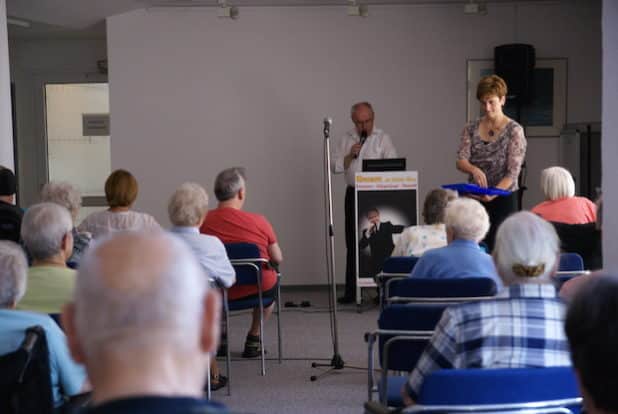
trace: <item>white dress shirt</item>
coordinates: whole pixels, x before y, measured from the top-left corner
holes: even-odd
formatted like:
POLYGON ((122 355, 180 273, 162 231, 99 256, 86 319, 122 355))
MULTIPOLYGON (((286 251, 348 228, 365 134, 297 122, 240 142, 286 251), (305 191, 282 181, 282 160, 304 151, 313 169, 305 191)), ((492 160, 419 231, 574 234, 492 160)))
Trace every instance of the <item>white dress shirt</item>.
POLYGON ((372 134, 368 136, 360 151, 357 158, 353 159, 346 170, 344 167, 344 159, 349 153, 353 145, 360 142, 360 137, 355 129, 349 131, 336 143, 331 160, 331 169, 334 174, 345 172, 346 185, 355 186, 355 174, 362 171, 362 159, 380 159, 397 158, 396 150, 391 140, 390 136, 379 129, 374 128, 372 134))
POLYGON ((217 237, 201 234, 198 227, 187 227, 173 226, 170 230, 170 232, 185 241, 194 253, 199 262, 207 274, 209 278, 220 281, 227 289, 234 284, 236 280, 235 272, 230 262, 223 244, 217 237))
POLYGON ((86 232, 90 233, 94 239, 116 232, 125 231, 156 230, 161 228, 156 220, 149 214, 131 210, 118 212, 112 212, 107 210, 92 213, 85 218, 77 228, 78 232, 86 232))

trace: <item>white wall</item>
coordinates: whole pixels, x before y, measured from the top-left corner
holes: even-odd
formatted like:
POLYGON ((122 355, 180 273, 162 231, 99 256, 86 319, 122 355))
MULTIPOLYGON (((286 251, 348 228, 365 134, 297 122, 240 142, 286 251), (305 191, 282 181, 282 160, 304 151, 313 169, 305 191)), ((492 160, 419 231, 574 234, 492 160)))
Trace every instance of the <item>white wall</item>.
POLYGON ((618 258, 613 249, 618 245, 618 198, 618 187, 614 181, 618 175, 618 165, 615 160, 618 153, 618 120, 616 116, 618 109, 618 28, 616 24, 618 20, 618 2, 611 0, 604 0, 603 5, 603 123, 602 127, 603 181, 604 202, 603 209, 603 233, 604 269, 614 272, 618 269, 618 258))
POLYGON ((44 84, 49 83, 62 83, 103 81, 107 79, 97 73, 96 61, 106 58, 106 43, 104 39, 72 39, 28 40, 12 39, 10 43, 11 77, 15 84, 16 90, 18 153, 20 193, 22 206, 27 206, 38 201, 40 188, 47 180, 47 152, 44 127, 44 84))
POLYGON ((14 169, 13 133, 12 122, 10 84, 10 70, 9 65, 6 11, 6 4, 5 0, 0 0, 0 165, 14 169))
MULTIPOLYGON (((441 184, 465 179, 454 168, 455 153, 466 112, 466 60, 470 58, 492 58, 495 45, 514 42, 532 43, 539 57, 565 57, 569 59, 568 122, 600 120, 600 2, 560 2, 536 5, 491 5, 488 16, 464 16, 461 5, 414 6, 371 6, 369 19, 347 17, 344 7, 241 8, 239 21, 217 19, 215 9, 137 11, 107 19, 112 127, 112 168, 126 167, 137 174, 141 187, 138 205, 166 223, 165 204, 174 187, 184 180, 199 180, 212 193, 212 181, 219 170, 236 164, 249 167, 248 209, 265 214, 274 224, 286 257, 285 280, 288 284, 325 283, 321 120, 326 114, 334 117, 334 137, 350 128, 349 105, 357 100, 370 100, 376 108, 377 126, 389 131, 400 154, 407 157, 409 168, 420 171, 421 201, 428 190, 441 184)), ((530 205, 539 201, 536 183, 539 170, 558 161, 558 142, 556 138, 530 139, 529 146, 530 184, 537 196, 527 198, 530 205)), ((344 260, 343 213, 343 179, 335 180, 335 212, 338 275, 342 281, 344 260)))

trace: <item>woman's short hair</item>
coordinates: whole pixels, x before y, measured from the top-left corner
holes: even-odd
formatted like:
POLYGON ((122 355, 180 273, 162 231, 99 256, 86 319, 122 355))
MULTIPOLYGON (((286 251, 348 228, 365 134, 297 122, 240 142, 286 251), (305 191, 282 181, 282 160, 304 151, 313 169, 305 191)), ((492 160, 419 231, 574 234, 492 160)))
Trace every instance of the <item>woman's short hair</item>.
POLYGON ((564 168, 555 166, 544 169, 541 173, 541 178, 540 182, 541 188, 546 200, 555 200, 568 197, 573 197, 575 194, 575 183, 569 171, 564 168))
POLYGON ((488 76, 482 77, 477 86, 477 91, 476 96, 478 100, 488 96, 496 96, 500 98, 505 97, 508 91, 506 83, 502 78, 496 75, 490 75, 488 76))
POLYGON ((11 241, 4 240, 0 242, 0 308, 7 308, 20 301, 26 290, 28 264, 24 253, 21 247, 17 244, 11 241))
POLYGON ((437 224, 444 223, 444 210, 449 202, 457 198, 457 193, 451 190, 439 189, 434 189, 428 193, 424 200, 422 216, 423 216, 425 224, 431 225, 432 224, 437 224))
POLYGON ((129 172, 122 169, 118 169, 111 173, 105 183, 105 191, 107 202, 110 207, 127 207, 133 204, 137 197, 138 191, 138 183, 134 176, 129 172))
POLYGON ((73 230, 73 224, 70 214, 66 208, 55 203, 46 202, 33 205, 26 210, 22 221, 21 232, 21 236, 28 251, 34 260, 45 260, 61 252, 63 238, 73 230))
POLYGON ((178 226, 193 227, 197 226, 204 217, 208 210, 208 196, 203 187, 196 183, 190 182, 186 182, 176 189, 168 204, 168 212, 169 218, 173 225, 178 226))
POLYGON ((214 188, 215 195, 218 201, 226 201, 231 199, 244 187, 246 179, 246 170, 242 167, 234 167, 223 170, 216 177, 214 188))
POLYGON ((451 231, 453 239, 463 239, 478 242, 484 238, 490 226, 489 218, 485 208, 477 201, 466 197, 453 200, 446 205, 445 212, 445 225, 447 229, 451 231))
POLYGON ((67 182, 50 182, 45 184, 41 192, 41 202, 52 202, 60 205, 68 209, 71 214, 73 220, 75 221, 82 203, 81 194, 74 186, 67 182))
POLYGON ((493 254, 494 261, 498 272, 505 284, 522 283, 546 283, 555 272, 557 267, 560 248, 559 240, 556 231, 552 225, 535 214, 525 211, 514 214, 507 218, 498 229, 493 254))

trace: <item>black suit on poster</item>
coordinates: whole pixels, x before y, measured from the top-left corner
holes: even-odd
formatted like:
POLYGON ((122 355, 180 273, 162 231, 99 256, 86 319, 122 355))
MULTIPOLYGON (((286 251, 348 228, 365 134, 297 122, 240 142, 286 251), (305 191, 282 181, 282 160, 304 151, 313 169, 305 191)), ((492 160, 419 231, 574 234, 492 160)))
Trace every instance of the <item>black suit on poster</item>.
POLYGON ((402 225, 394 225, 389 221, 385 222, 381 222, 377 229, 375 225, 367 229, 362 232, 362 237, 359 242, 359 247, 362 249, 368 246, 370 247, 370 276, 373 277, 381 271, 384 262, 391 254, 394 248, 394 244, 391 235, 403 232, 405 227, 402 225))

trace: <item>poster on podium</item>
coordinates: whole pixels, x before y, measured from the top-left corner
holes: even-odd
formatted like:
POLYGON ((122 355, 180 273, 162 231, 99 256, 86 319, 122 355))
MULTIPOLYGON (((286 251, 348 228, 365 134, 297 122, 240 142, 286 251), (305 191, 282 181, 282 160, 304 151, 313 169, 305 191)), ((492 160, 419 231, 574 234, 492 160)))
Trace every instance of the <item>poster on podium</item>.
POLYGON ((357 173, 355 177, 355 205, 357 229, 356 234, 357 303, 362 287, 375 287, 374 277, 382 270, 382 264, 391 254, 399 236, 406 227, 417 225, 419 221, 418 196, 418 173, 414 171, 399 171, 395 172, 365 172, 357 173))

